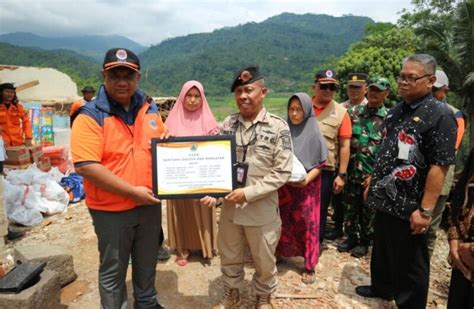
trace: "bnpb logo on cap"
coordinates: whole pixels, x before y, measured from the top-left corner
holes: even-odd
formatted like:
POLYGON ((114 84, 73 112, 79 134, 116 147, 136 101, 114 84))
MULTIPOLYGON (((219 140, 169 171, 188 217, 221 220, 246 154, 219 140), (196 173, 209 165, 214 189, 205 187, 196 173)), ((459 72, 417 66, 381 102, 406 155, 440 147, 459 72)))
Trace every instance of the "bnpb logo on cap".
POLYGON ((333 76, 333 72, 330 70, 328 70, 326 71, 326 75, 328 78, 332 78, 333 76))
POLYGON ((126 62, 126 60, 128 56, 127 52, 123 49, 119 49, 118 51, 117 49, 116 55, 117 59, 122 62, 126 62))

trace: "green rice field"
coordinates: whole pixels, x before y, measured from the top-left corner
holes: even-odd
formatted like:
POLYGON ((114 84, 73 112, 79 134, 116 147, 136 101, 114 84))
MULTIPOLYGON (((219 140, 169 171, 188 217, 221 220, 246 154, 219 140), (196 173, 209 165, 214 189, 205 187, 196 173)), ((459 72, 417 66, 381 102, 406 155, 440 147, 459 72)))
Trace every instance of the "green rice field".
MULTIPOLYGON (((210 106, 217 120, 220 121, 224 120, 225 117, 230 114, 238 111, 238 109, 233 95, 222 97, 207 97, 210 106)), ((288 99, 291 94, 277 93, 271 93, 266 96, 264 101, 264 105, 270 112, 283 118, 286 118, 286 111, 287 103, 288 99)))

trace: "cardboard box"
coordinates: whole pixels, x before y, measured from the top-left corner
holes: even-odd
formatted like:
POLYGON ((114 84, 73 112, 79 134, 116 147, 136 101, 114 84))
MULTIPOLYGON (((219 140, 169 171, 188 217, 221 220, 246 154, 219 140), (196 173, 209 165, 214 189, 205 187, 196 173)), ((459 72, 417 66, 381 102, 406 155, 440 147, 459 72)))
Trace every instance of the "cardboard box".
POLYGON ((43 158, 43 153, 41 145, 33 145, 35 146, 30 146, 26 148, 29 150, 31 158, 31 162, 37 162, 42 156, 43 158))
POLYGON ((4 169, 5 171, 16 170, 23 170, 28 168, 31 164, 31 163, 27 162, 29 163, 17 165, 4 165, 4 169))
POLYGON ((29 150, 24 146, 12 146, 10 147, 6 147, 7 158, 5 162, 6 165, 21 165, 26 164, 31 162, 31 158, 29 150))

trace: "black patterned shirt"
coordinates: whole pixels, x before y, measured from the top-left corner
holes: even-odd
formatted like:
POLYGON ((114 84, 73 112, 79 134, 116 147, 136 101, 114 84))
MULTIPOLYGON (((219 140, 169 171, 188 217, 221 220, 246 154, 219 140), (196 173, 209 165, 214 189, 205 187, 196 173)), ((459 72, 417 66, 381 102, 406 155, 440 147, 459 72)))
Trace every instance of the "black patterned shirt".
POLYGON ((416 210, 420 205, 423 195, 427 175, 431 165, 448 166, 455 163, 455 143, 457 127, 452 112, 445 105, 440 104, 430 93, 410 104, 402 102, 391 109, 385 119, 383 133, 384 137, 377 156, 367 204, 371 207, 403 219, 408 220, 412 212, 416 210))

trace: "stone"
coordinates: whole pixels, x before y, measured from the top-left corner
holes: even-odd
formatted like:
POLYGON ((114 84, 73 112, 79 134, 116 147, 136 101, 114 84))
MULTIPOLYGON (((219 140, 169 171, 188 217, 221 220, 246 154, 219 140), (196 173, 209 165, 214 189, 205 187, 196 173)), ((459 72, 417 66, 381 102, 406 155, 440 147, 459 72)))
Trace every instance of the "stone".
POLYGON ((59 309, 65 307, 60 304, 60 286, 59 277, 56 272, 49 270, 44 270, 40 275, 40 281, 34 285, 24 290, 17 294, 0 294, 0 308, 17 309, 31 309, 35 308, 59 309))
POLYGON ((63 248, 58 246, 49 245, 45 245, 31 245, 15 246, 15 256, 17 260, 23 261, 30 261, 47 262, 45 269, 56 271, 59 276, 59 281, 62 287, 76 279, 77 275, 74 270, 73 259, 72 255, 63 248))

